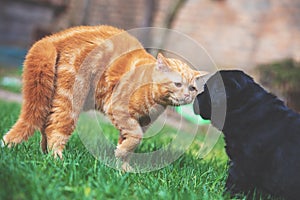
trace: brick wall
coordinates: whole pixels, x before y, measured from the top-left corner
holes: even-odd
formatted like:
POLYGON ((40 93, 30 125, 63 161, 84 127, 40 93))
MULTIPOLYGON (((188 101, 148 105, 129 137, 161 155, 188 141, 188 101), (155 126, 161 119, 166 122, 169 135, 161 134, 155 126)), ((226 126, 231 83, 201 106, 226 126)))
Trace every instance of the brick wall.
POLYGON ((33 33, 36 27, 42 26, 46 23, 50 23, 53 17, 53 13, 52 10, 46 7, 38 5, 19 2, 13 2, 5 1, 1 2, 0 11, 0 45, 10 45, 26 47, 33 41, 32 37, 32 33, 33 33))
MULTIPOLYGON (((105 24, 114 26, 125 29, 140 27, 143 25, 143 21, 145 17, 145 13, 147 2, 145 2, 149 0, 84 0, 70 0, 69 9, 62 18, 58 20, 59 27, 66 27, 74 25, 79 25, 83 24, 90 25, 94 25, 105 24)), ((161 0, 155 0, 158 2, 161 0)))
MULTIPOLYGON (((211 0, 188 0, 182 8, 176 18, 173 28, 191 37, 203 46, 209 53, 218 66, 228 66, 239 67, 251 71, 252 67, 259 63, 267 62, 283 58, 290 57, 300 60, 300 0, 221 0, 217 1, 211 0)), ((31 44, 32 32, 35 27, 44 27, 54 32, 72 26, 84 24, 92 25, 101 24, 106 24, 128 29, 144 26, 145 22, 144 19, 147 13, 147 0, 67 0, 69 1, 56 0, 60 2, 69 2, 66 10, 58 16, 51 9, 38 5, 22 3, 22 1, 16 1, 0 0, 2 4, 0 10, 0 32, 1 34, 0 43, 19 45, 27 47, 31 44)), ((153 26, 162 27, 166 14, 174 0, 155 0, 156 6, 153 21, 153 26)), ((207 60, 198 52, 192 50, 188 53, 195 58, 199 57, 198 66, 204 66, 208 64, 207 60)), ((184 46, 179 40, 178 45, 184 46)))
POLYGON ((271 1, 265 0, 237 0, 230 0, 216 1, 206 0, 200 1, 194 0, 190 0, 181 11, 176 21, 174 28, 183 32, 191 36, 203 45, 219 65, 224 65, 237 66, 250 71, 252 67, 258 63, 271 62, 269 61, 290 57, 300 60, 300 53, 299 49, 300 39, 300 1, 296 0, 275 0, 271 1))

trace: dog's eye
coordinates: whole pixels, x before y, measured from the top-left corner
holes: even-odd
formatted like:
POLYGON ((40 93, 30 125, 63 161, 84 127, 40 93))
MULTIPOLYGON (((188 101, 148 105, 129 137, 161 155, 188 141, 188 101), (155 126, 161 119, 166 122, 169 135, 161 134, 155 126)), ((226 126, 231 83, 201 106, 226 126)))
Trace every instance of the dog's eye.
POLYGON ((173 84, 177 87, 182 87, 182 83, 178 82, 176 82, 173 84))

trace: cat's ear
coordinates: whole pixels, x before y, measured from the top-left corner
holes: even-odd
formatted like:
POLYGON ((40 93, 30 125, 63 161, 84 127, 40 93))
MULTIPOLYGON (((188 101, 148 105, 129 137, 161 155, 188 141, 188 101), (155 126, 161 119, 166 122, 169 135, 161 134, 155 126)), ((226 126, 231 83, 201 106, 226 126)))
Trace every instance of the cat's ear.
POLYGON ((207 81, 208 77, 205 76, 209 74, 209 73, 205 71, 194 71, 195 81, 195 83, 199 93, 201 93, 203 91, 205 82, 207 81))
POLYGON ((172 71, 168 65, 167 64, 166 59, 160 52, 157 57, 156 68, 157 71, 164 72, 168 72, 172 71))
POLYGON ((166 57, 164 57, 162 53, 158 53, 157 58, 157 60, 159 60, 163 62, 166 62, 166 57))
POLYGON ((196 80, 200 80, 200 78, 202 78, 207 75, 209 74, 209 72, 203 71, 194 71, 194 75, 196 80))

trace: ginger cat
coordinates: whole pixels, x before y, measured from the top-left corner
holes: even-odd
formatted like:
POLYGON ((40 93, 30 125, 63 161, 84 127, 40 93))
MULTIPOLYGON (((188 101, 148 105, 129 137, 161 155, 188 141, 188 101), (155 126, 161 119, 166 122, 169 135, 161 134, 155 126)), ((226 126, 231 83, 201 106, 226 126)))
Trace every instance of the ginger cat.
POLYGON ((71 28, 44 38, 34 44, 27 54, 24 64, 23 79, 23 103, 21 113, 17 122, 3 138, 4 144, 10 146, 20 143, 32 136, 35 130, 39 130, 42 134, 41 147, 44 153, 51 151, 55 157, 63 157, 62 152, 70 136, 74 130, 81 109, 97 109, 107 115, 115 126, 120 132, 119 142, 114 155, 123 161, 123 169, 128 169, 128 154, 138 146, 148 125, 160 115, 168 105, 175 106, 191 103, 198 94, 196 82, 205 72, 195 71, 182 61, 176 59, 166 58, 160 53, 157 59, 145 51, 139 41, 125 31, 109 26, 83 26, 71 28))

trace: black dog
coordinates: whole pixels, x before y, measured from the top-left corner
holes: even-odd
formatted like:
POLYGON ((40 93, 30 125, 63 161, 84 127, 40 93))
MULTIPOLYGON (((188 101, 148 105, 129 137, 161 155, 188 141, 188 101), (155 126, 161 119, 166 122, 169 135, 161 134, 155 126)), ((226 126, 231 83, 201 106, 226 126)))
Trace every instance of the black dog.
POLYGON ((210 77, 206 84, 202 93, 198 95, 194 105, 194 110, 196 114, 200 114, 204 119, 210 119, 213 125, 224 133, 226 145, 226 151, 230 159, 229 174, 226 184, 227 190, 234 194, 240 193, 251 194, 255 190, 289 199, 300 199, 300 115, 284 105, 284 103, 273 95, 267 92, 261 87, 250 77, 241 71, 234 70, 227 71, 223 70, 210 77))

